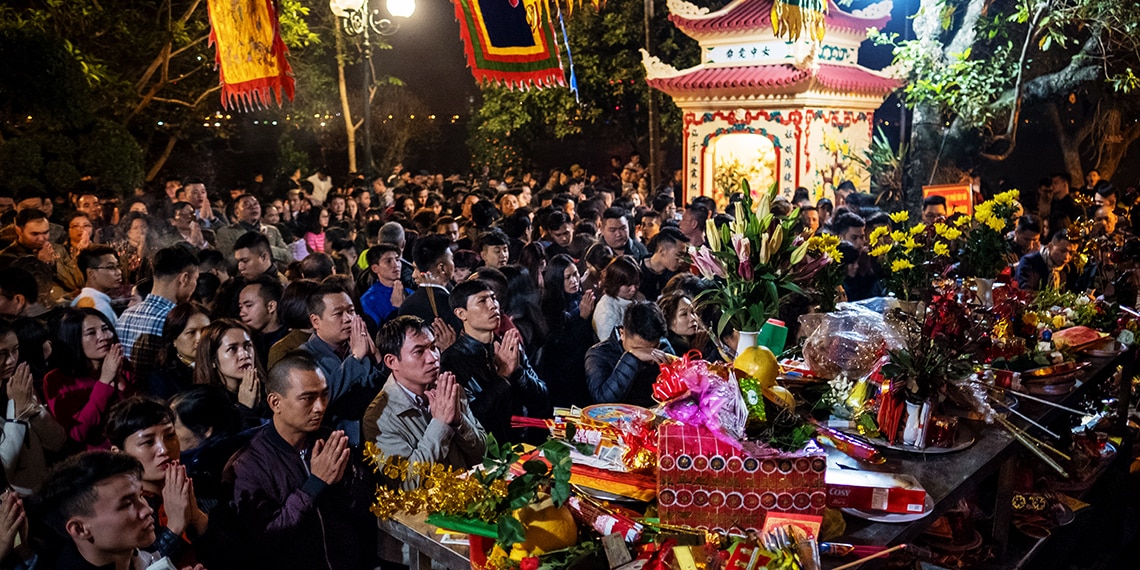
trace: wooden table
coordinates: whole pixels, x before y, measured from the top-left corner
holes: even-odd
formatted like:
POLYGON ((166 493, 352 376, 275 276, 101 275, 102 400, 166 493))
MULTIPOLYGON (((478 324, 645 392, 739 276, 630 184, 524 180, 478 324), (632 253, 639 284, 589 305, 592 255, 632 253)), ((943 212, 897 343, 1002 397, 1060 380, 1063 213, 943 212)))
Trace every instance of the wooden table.
POLYGON ((471 566, 467 546, 445 544, 440 541, 443 536, 436 533, 436 527, 427 523, 424 515, 397 514, 393 519, 379 521, 379 528, 409 547, 410 552, 411 568, 418 570, 431 570, 434 563, 450 570, 469 570, 471 566))
MULTIPOLYGON (((890 546, 912 541, 961 499, 995 477, 997 487, 992 534, 999 547, 999 556, 1010 558, 1004 550, 1008 541, 1011 516, 1009 500, 1013 478, 1012 457, 1022 446, 1007 432, 999 427, 982 425, 978 422, 966 422, 972 424, 978 440, 970 447, 957 453, 924 455, 885 451, 886 464, 871 467, 879 471, 910 474, 917 478, 935 503, 933 512, 919 521, 899 524, 874 523, 847 516, 847 534, 836 541, 856 544, 890 546)), ((1093 366, 1087 369, 1078 385, 1069 395, 1044 398, 1073 408, 1094 387, 1108 381, 1120 366, 1125 378, 1130 378, 1136 356, 1135 351, 1129 351, 1112 358, 1089 359, 1093 366)), ((1052 407, 1021 398, 1018 411, 1046 426, 1055 421, 1054 431, 1065 429, 1076 422, 1076 418, 1052 407)), ((1127 417, 1129 382, 1124 380, 1117 395, 1120 401, 1121 418, 1127 417)), ((1009 420, 1039 437, 1043 437, 1038 429, 1011 415, 1009 420)), ((859 469, 868 469, 868 465, 859 465, 859 469)), ((1127 453, 1122 449, 1117 458, 1127 453)))
MULTIPOLYGON (((1003 429, 967 421, 971 424, 977 439, 971 447, 957 453, 920 455, 886 451, 887 463, 872 468, 881 471, 910 474, 917 478, 935 503, 933 512, 918 522, 899 524, 874 523, 847 516, 847 534, 836 541, 856 544, 890 546, 913 541, 949 509, 984 483, 995 481, 997 486, 993 534, 1000 547, 1003 561, 1011 558, 1003 549, 1008 540, 1011 516, 1008 499, 1012 478, 1011 459, 1021 446, 1003 429)), ((434 526, 427 524, 422 516, 399 515, 392 520, 380 522, 380 528, 410 547, 413 568, 428 570, 435 564, 452 570, 466 570, 471 567, 466 546, 442 544, 434 526)), ((1130 351, 1112 358, 1092 359, 1083 380, 1069 395, 1047 398, 1052 401, 1072 407, 1094 387, 1110 379, 1120 366, 1125 378, 1131 378, 1136 352, 1130 351)), ((1021 398, 1018 411, 1044 425, 1056 421, 1058 425, 1071 426, 1071 417, 1056 409, 1021 398)), ((1129 381, 1120 382, 1120 418, 1127 417, 1129 381)), ((1010 417, 1014 423, 1038 435, 1038 431, 1019 419, 1010 417)), ((1118 454, 1121 459, 1129 448, 1127 441, 1118 454)), ((824 566, 833 566, 843 562, 827 561, 824 566)), ((867 469, 868 465, 860 464, 859 469, 867 469)))

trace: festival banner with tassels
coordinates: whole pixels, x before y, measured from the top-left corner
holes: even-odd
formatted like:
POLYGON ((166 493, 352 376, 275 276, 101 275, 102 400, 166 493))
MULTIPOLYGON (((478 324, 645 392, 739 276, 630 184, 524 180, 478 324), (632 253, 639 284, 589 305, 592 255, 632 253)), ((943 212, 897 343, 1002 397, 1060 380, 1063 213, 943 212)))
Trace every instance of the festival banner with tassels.
POLYGON ((211 27, 209 42, 216 47, 216 56, 222 88, 221 97, 223 106, 228 109, 232 107, 247 110, 269 106, 274 98, 280 107, 282 94, 292 101, 294 93, 294 81, 291 68, 286 58, 288 51, 281 36, 275 0, 248 0, 237 2, 230 0, 207 0, 211 27))
POLYGON ((466 50, 468 65, 478 83, 496 83, 512 89, 527 89, 532 87, 565 86, 565 80, 553 27, 549 19, 542 16, 543 8, 538 0, 452 0, 466 50))

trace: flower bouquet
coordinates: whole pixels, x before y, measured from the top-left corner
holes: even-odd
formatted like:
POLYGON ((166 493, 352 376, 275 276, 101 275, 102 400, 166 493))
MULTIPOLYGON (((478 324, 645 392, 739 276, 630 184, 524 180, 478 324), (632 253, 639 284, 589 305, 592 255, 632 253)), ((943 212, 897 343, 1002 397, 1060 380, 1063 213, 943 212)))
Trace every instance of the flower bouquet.
POLYGON ((973 218, 961 227, 965 236, 961 257, 964 275, 985 279, 995 279, 1009 264, 1010 245, 1005 238, 1006 229, 1013 226, 1015 216, 1019 207, 1016 202, 1019 192, 1015 190, 1010 190, 976 206, 973 218))
POLYGON ((838 237, 830 234, 812 236, 808 241, 808 258, 816 260, 826 260, 825 265, 818 270, 811 288, 813 300, 821 312, 831 312, 835 310, 838 299, 838 291, 846 276, 846 270, 843 264, 843 254, 838 248, 840 241, 838 237))
POLYGON ((721 315, 716 327, 718 336, 730 327, 740 331, 758 331, 767 319, 777 315, 782 300, 791 293, 805 294, 802 284, 808 283, 820 269, 832 261, 825 256, 808 260, 809 241, 804 236, 793 233, 798 217, 798 209, 785 216, 777 216, 770 211, 775 197, 775 188, 759 199, 754 206, 746 179, 742 184, 744 199, 735 205, 734 220, 718 228, 711 218, 706 223, 706 245, 688 250, 692 261, 704 277, 716 281, 716 286, 700 295, 697 300, 701 306, 716 306, 721 315))
POLYGON ((935 277, 943 274, 951 262, 951 245, 963 235, 960 226, 968 222, 969 218, 959 218, 959 222, 953 225, 940 222, 929 226, 920 222, 907 228, 903 225, 908 221, 909 215, 905 210, 890 215, 891 219, 900 229, 892 231, 884 226, 875 229, 869 237, 870 255, 879 260, 887 274, 886 279, 887 290, 905 302, 924 300, 930 292, 935 277))
MULTIPOLYGON (((935 295, 924 315, 918 316, 902 311, 894 311, 889 316, 903 342, 903 347, 890 350, 877 375, 880 385, 878 396, 866 402, 856 414, 856 422, 864 432, 880 436, 892 445, 901 439, 903 443, 920 448, 927 446, 927 434, 915 430, 931 424, 930 419, 944 399, 950 399, 968 409, 978 409, 978 396, 967 381, 974 369, 973 356, 981 351, 989 339, 987 322, 957 300, 957 291, 950 290, 935 295)), ((933 445, 945 447, 953 443, 953 432, 934 439, 933 445)), ((987 411, 989 406, 981 406, 983 411, 987 411)))

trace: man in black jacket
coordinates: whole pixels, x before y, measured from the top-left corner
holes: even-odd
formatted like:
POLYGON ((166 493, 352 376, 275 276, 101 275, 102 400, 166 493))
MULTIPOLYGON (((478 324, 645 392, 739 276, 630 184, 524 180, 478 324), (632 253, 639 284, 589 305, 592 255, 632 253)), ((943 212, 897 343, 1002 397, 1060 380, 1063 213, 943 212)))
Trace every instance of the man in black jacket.
POLYGON ((586 355, 585 362, 588 387, 594 403, 625 403, 648 407, 656 405, 652 398, 652 385, 659 372, 659 365, 667 361, 674 352, 665 337, 667 332, 665 318, 658 306, 650 302, 636 302, 629 306, 624 316, 622 328, 615 328, 608 339, 591 347, 586 355))
POLYGON ((442 354, 441 371, 454 373, 457 381, 467 390, 471 410, 480 424, 500 442, 510 441, 517 442, 539 436, 510 428, 512 415, 543 418, 550 417, 551 411, 546 385, 535 373, 522 348, 521 336, 513 328, 497 339, 494 333, 499 326, 501 318, 499 304, 490 286, 481 280, 470 280, 457 285, 451 293, 449 301, 454 313, 463 324, 463 331, 452 345, 442 354))
POLYGON ((271 423, 258 429, 247 447, 232 459, 225 478, 233 487, 232 509, 236 514, 237 528, 245 530, 247 551, 239 554, 254 557, 245 567, 327 569, 375 567, 375 527, 368 525, 372 486, 366 484, 362 473, 351 460, 352 450, 343 431, 335 431, 323 438, 322 420, 329 403, 328 385, 317 364, 306 353, 294 352, 281 359, 270 372, 266 385, 267 403, 273 414, 271 423))
POLYGON ((1053 234, 1045 250, 1032 252, 1022 257, 1016 268, 1016 278, 1019 287, 1024 290, 1042 290, 1053 289, 1071 291, 1075 288, 1075 273, 1070 266, 1070 262, 1076 251, 1076 244, 1070 241, 1067 230, 1061 229, 1053 234))
POLYGON ((604 243, 613 249, 618 256, 624 255, 631 256, 637 263, 648 256, 648 251, 645 246, 630 235, 628 214, 624 209, 617 207, 610 207, 603 212, 602 224, 599 228, 604 243))
MULTIPOLYGON (((413 257, 421 276, 420 287, 402 303, 399 309, 399 316, 412 315, 434 324, 440 318, 453 328, 457 334, 463 329, 462 323, 456 318, 449 305, 449 293, 447 287, 451 280, 455 269, 449 238, 441 235, 429 235, 418 240, 414 247, 413 257)), ((437 344, 445 350, 446 346, 437 338, 437 344)))

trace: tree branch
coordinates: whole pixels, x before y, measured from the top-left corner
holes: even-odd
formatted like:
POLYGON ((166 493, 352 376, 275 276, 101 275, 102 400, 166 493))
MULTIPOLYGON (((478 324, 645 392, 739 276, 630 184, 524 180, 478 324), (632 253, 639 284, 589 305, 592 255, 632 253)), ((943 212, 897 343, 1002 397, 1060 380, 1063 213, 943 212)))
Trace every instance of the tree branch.
POLYGON ((197 97, 192 107, 197 107, 204 101, 206 97, 212 93, 220 91, 222 89, 222 85, 219 84, 206 90, 197 97))
POLYGON ((190 102, 177 99, 165 98, 155 96, 151 100, 155 102, 168 103, 186 107, 191 108, 195 107, 197 105, 190 102))
POLYGON ((1053 73, 1042 75, 1022 84, 1019 79, 1018 85, 1005 91, 992 106, 996 108, 1010 108, 1012 127, 1005 134, 995 137, 993 142, 1004 141, 1008 143, 1002 151, 997 153, 981 152, 981 157, 991 161, 1000 161, 1009 157, 1016 147, 1017 121, 1021 107, 1025 104, 1049 99, 1060 93, 1072 90, 1082 83, 1096 79, 1100 71, 1096 61, 1099 57, 1099 43, 1096 37, 1100 30, 1093 30, 1093 34, 1086 40, 1080 52, 1073 56, 1066 67, 1053 73))
POLYGON ((169 57, 172 58, 177 56, 194 46, 200 43, 206 41, 209 37, 209 33, 196 39, 184 46, 172 52, 169 57))
POLYGON ((149 182, 153 180, 161 170, 165 163, 169 158, 172 153, 174 147, 178 141, 177 137, 171 134, 168 139, 163 151, 146 174, 145 181, 149 182))
MULTIPOLYGON (((136 83, 135 88, 135 92, 141 92, 144 86, 148 83, 160 66, 169 61, 172 51, 173 39, 171 38, 164 45, 159 54, 154 60, 136 83)), ((192 3, 178 20, 179 24, 185 24, 193 15, 201 4, 201 0, 194 0, 192 3)), ((168 26, 167 32, 169 33, 173 26, 168 26)))

